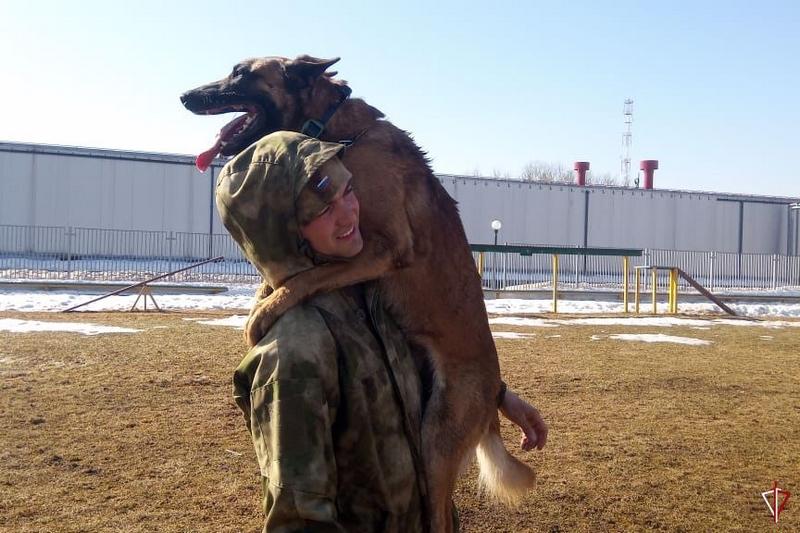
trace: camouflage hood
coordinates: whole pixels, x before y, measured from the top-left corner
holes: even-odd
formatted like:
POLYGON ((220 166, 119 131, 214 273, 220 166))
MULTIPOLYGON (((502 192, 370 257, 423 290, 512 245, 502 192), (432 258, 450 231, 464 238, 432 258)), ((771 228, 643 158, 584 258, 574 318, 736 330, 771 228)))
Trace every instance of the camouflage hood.
MULTIPOLYGON (((307 212, 322 209, 328 199, 322 196, 313 200, 311 206, 304 200, 303 213, 298 213, 297 206, 301 191, 320 167, 341 152, 343 145, 321 141, 298 133, 281 131, 267 135, 240 153, 225 165, 218 178, 216 188, 216 205, 223 223, 250 261, 273 288, 280 286, 285 280, 314 266, 313 254, 301 236, 299 220, 308 219, 307 212)), ((329 191, 335 192, 335 188, 330 186, 329 191)))

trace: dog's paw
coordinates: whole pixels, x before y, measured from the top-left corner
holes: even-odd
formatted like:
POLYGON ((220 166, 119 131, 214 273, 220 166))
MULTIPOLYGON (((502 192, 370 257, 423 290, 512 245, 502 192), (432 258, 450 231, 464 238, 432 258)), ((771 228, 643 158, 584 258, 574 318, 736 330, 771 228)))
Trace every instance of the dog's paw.
POLYGON ((262 281, 261 285, 260 285, 255 294, 256 301, 260 301, 270 296, 273 291, 272 287, 265 281, 262 281))

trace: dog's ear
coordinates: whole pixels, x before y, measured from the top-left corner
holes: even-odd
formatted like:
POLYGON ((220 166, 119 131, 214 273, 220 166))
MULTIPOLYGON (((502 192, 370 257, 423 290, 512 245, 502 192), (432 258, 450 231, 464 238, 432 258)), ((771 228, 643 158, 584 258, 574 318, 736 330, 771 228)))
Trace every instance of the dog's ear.
POLYGON ((290 81, 301 87, 310 85, 331 66, 340 60, 340 58, 327 59, 321 59, 306 55, 302 55, 293 60, 289 61, 285 66, 287 76, 290 81))

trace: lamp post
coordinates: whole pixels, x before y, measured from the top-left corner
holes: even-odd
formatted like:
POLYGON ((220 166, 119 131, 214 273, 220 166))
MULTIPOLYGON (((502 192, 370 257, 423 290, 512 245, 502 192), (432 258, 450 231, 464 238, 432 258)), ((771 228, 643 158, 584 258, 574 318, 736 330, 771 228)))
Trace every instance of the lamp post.
MULTIPOLYGON (((794 212, 795 225, 794 232, 795 241, 794 244, 794 255, 800 255, 800 250, 797 248, 800 248, 800 201, 789 205, 790 212, 794 212)), ((787 255, 789 252, 787 249, 787 255)))
POLYGON ((491 228, 493 229, 494 233, 494 245, 497 245, 498 237, 498 233, 501 228, 502 228, 502 224, 500 220, 495 219, 491 223, 491 228))

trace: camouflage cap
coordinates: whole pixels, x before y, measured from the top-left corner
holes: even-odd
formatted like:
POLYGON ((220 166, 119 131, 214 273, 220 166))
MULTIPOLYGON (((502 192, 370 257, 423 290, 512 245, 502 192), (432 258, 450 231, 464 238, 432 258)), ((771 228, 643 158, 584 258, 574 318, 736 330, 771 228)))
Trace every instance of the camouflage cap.
POLYGON ((240 153, 225 165, 218 178, 216 188, 216 205, 223 223, 250 261, 273 288, 279 286, 288 278, 313 267, 314 263, 304 244, 300 231, 296 204, 302 190, 323 164, 337 156, 344 149, 342 144, 326 142, 294 132, 279 131, 264 137, 240 153))
POLYGON ((301 191, 296 201, 297 220, 303 226, 320 214, 323 209, 327 206, 344 185, 351 179, 352 175, 338 158, 332 158, 324 163, 316 172, 301 191))

